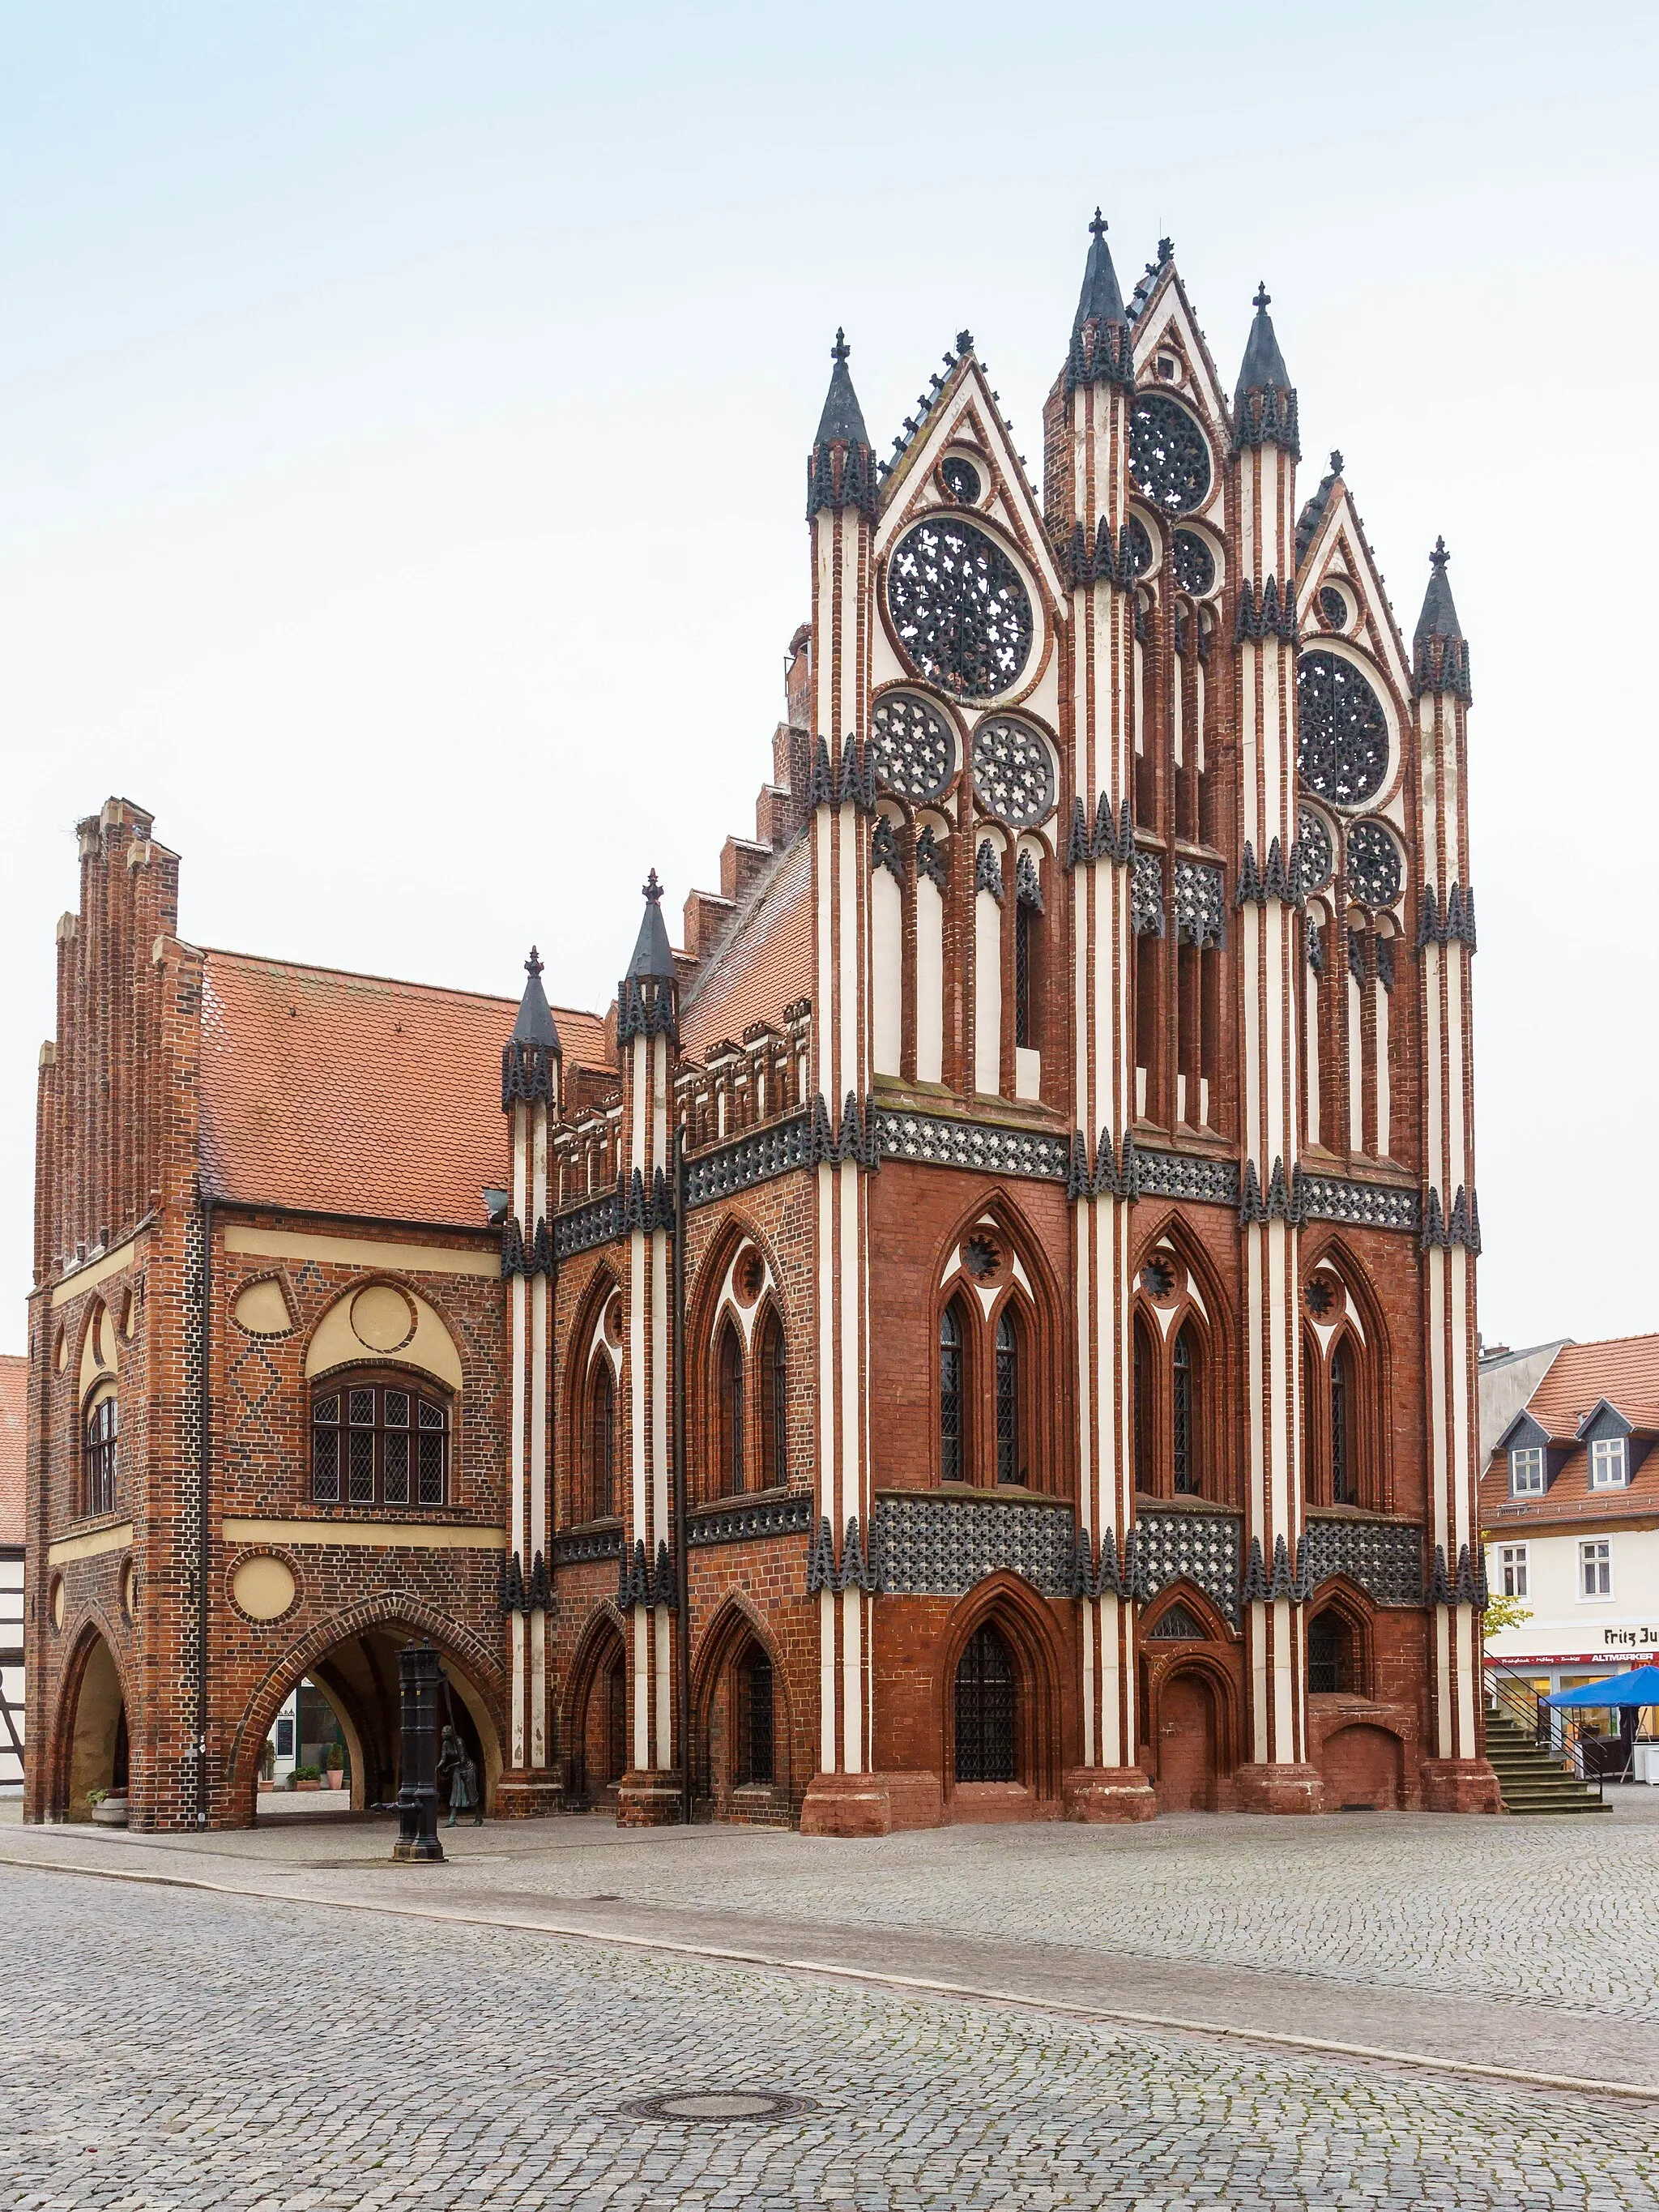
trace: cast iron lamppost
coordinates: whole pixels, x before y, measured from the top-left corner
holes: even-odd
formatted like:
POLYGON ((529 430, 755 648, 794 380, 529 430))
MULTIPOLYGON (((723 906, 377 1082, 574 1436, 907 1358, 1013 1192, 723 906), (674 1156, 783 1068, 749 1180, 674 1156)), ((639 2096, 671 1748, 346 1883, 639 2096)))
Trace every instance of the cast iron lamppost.
POLYGON ((399 1833, 392 1856, 397 1862, 442 1861, 445 1856, 437 1832, 436 1752, 438 1688, 441 1678, 440 1654, 428 1643, 404 1645, 398 1657, 402 1729, 401 1785, 398 1797, 399 1833))

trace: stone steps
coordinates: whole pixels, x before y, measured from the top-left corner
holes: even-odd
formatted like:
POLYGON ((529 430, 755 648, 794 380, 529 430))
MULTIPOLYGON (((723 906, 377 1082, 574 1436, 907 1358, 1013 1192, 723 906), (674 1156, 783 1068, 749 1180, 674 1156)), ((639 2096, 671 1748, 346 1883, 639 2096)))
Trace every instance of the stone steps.
POLYGON ((1504 1811, 1515 1814, 1560 1815, 1607 1812, 1610 1807, 1558 1759, 1541 1748, 1516 1721, 1489 1704, 1486 1715, 1486 1755, 1498 1778, 1504 1811))

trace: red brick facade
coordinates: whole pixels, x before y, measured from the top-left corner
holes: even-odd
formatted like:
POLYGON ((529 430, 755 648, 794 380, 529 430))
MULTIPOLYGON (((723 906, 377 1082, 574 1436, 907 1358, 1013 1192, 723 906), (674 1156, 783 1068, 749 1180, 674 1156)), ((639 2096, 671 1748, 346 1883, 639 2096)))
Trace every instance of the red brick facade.
POLYGON ((937 1820, 1145 1816, 1157 1807, 1493 1806, 1478 1733, 1479 1546, 1472 1543, 1474 1261, 1467 825, 1424 787, 1462 793, 1468 660, 1439 568, 1408 655, 1337 465, 1297 508, 1293 397, 1261 302, 1237 395, 1223 393, 1166 252, 1124 308, 1098 233, 1066 368, 1048 402, 1041 507, 967 336, 879 486, 842 349, 809 474, 814 587, 752 839, 732 839, 672 953, 654 906, 609 1014, 547 1010, 535 964, 522 1006, 198 949, 178 936, 179 863, 125 800, 82 824, 80 910, 60 924, 58 1036, 42 1056, 28 1404, 28 1817, 84 1817, 87 1790, 125 1786, 135 1826, 239 1825, 255 1814, 260 1748, 285 1697, 310 1675, 335 1706, 362 1803, 396 1791, 396 1650, 429 1638, 500 1813, 617 1802, 625 1820, 695 1815, 861 1832, 937 1820))

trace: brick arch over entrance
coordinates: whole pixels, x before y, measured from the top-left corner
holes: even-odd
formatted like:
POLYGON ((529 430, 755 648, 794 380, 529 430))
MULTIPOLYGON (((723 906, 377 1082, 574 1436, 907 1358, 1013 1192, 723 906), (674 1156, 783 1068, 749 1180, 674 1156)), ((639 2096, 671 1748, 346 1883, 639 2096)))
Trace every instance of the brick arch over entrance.
POLYGON ((740 1723, 738 1685, 733 1673, 754 1647, 771 1663, 773 1692, 771 1722, 773 1775, 770 1805, 756 1805, 753 1816, 764 1820, 771 1811, 781 1816, 791 1799, 796 1766, 795 1716, 783 1655, 759 1613, 743 1592, 729 1593, 714 1620, 700 1638, 691 1672, 694 1741, 698 1762, 697 1792, 710 1801, 715 1818, 731 1816, 738 1781, 737 1730, 740 1723))
POLYGON ((1060 1686, 1070 1679, 1071 1659, 1060 1638, 1050 1607, 1022 1577, 1000 1570, 969 1590, 951 1616, 942 1644, 938 1724, 945 1818, 953 1820, 1057 1816, 1062 1771, 1073 1761, 1071 1747, 1063 1740, 1068 1723, 1060 1686), (1013 1785, 959 1784, 956 1779, 956 1686, 958 1667, 975 1632, 988 1623, 997 1630, 1010 1650, 1016 1674, 1014 1724, 1017 1782, 1013 1785))
POLYGON ((562 1740, 566 1748, 566 1786, 572 1804, 604 1802, 627 1770, 629 1760, 627 1686, 628 1645, 623 1617, 614 1604, 607 1601, 596 1609, 584 1629, 570 1668, 563 1706, 562 1740), (613 1679, 620 1676, 620 1711, 610 1707, 613 1679))
POLYGON ((111 1786, 118 1725, 123 1727, 129 1709, 127 1681, 122 1667, 118 1638, 95 1608, 82 1623, 59 1684, 50 1738, 49 1802, 51 1815, 58 1819, 89 1819, 86 1790, 111 1786))
MULTIPOLYGON (((326 1674, 331 1656, 375 1632, 432 1643, 449 1666, 451 1686, 464 1705, 480 1740, 487 1798, 501 1769, 506 1680, 502 1665, 476 1634, 410 1594, 393 1591, 364 1599, 316 1624, 278 1659, 249 1701, 236 1730, 224 1771, 227 1825, 250 1825, 257 1810, 258 1753, 287 1697, 306 1676, 326 1674)), ((322 1684, 348 1729, 348 1745, 359 1754, 354 1764, 354 1784, 361 1784, 363 1765, 360 1747, 350 1741, 360 1730, 337 1685, 322 1684)))
POLYGON ((1231 1809, 1233 1800, 1232 1778, 1242 1756, 1243 1717, 1234 1670, 1220 1650, 1205 1645, 1171 1644, 1166 1659, 1151 1642, 1142 1652, 1146 1672, 1146 1723, 1160 1812, 1231 1809))

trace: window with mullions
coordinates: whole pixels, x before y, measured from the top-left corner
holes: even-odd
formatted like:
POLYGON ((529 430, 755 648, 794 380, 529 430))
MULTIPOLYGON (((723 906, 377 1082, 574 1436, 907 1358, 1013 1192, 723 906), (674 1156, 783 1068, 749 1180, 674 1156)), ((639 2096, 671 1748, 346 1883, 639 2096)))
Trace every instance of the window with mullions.
POLYGON ((618 1511, 616 1493, 616 1459, 615 1381, 609 1358, 602 1350, 592 1361, 589 1406, 589 1509, 592 1518, 613 1516, 618 1511))
POLYGON ((313 1502, 367 1507, 440 1507, 446 1504, 449 1471, 449 1417, 447 1405, 403 1381, 366 1380, 340 1383, 313 1395, 313 1502))
POLYGON ((744 1446, 744 1364, 741 1345, 735 1325, 728 1319, 722 1327, 717 1356, 718 1465, 720 1495, 740 1495, 745 1488, 744 1446))
POLYGON ((1149 1493, 1152 1487, 1152 1433, 1154 1360, 1151 1340, 1144 1323, 1137 1317, 1133 1334, 1133 1418, 1135 1484, 1138 1492, 1149 1493))
POLYGON ((963 1339, 960 1317, 954 1301, 946 1307, 941 1317, 939 1340, 939 1370, 941 1480, 951 1483, 964 1480, 964 1413, 963 1339))
POLYGON ((783 1486, 787 1481, 787 1371, 783 1334, 776 1313, 769 1313, 761 1329, 758 1368, 760 1394, 760 1455, 762 1486, 783 1486))
POLYGON ((739 1671, 738 1757, 737 1779, 739 1784, 771 1784, 775 1778, 774 1727, 774 1674, 771 1659, 765 1650, 755 1648, 739 1671))
POLYGON ((84 1513, 89 1516, 112 1513, 115 1506, 118 1449, 118 1413, 114 1390, 107 1389, 88 1408, 85 1419, 83 1468, 84 1513))
POLYGON ((1331 1499, 1334 1504, 1352 1503, 1352 1470, 1349 1369, 1346 1346, 1339 1346, 1331 1359, 1329 1383, 1331 1499))
POLYGON ((1016 1674, 1008 1646, 996 1627, 988 1621, 972 1635, 958 1662, 954 1686, 955 1778, 958 1783, 1012 1782, 1017 1778, 1015 1730, 1016 1674))
POLYGON ((1543 1494, 1547 1487, 1544 1449, 1540 1447, 1523 1447, 1512 1449, 1510 1455, 1510 1485, 1511 1495, 1517 1497, 1543 1494))
POLYGON ((1627 1480, 1626 1440, 1622 1435, 1593 1439, 1590 1449, 1590 1486, 1594 1490, 1624 1486, 1627 1480))
POLYGON ((1018 1328, 1012 1313, 1005 1310, 999 1321, 995 1338, 995 1364, 996 1479, 999 1483, 1015 1484, 1024 1479, 1020 1461, 1020 1388, 1018 1328))

